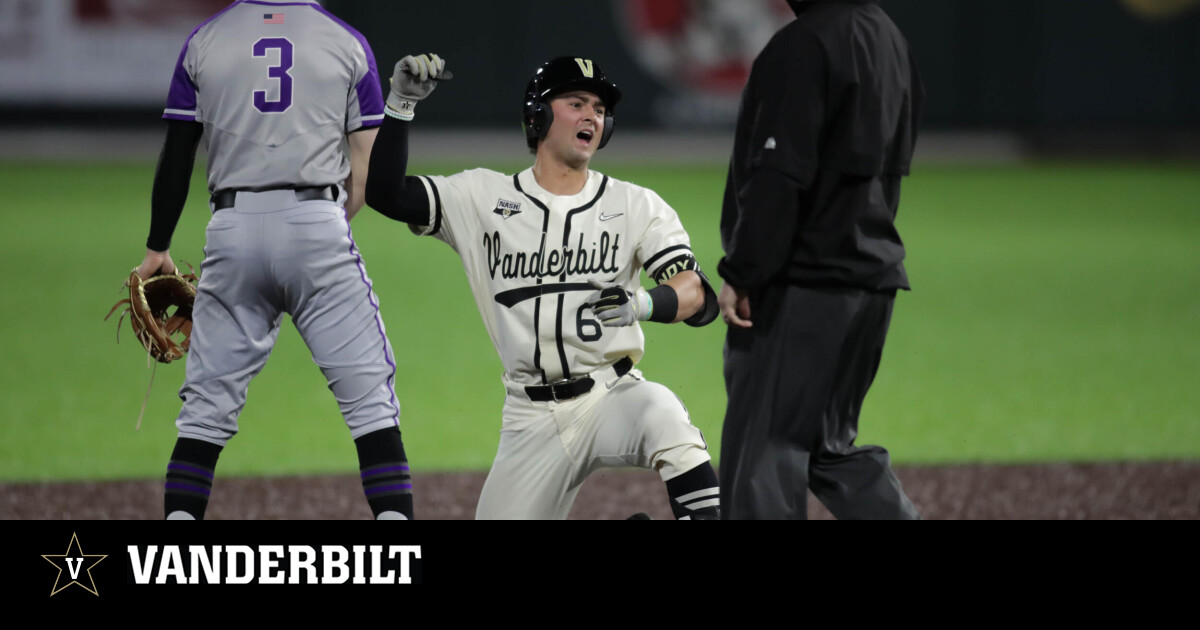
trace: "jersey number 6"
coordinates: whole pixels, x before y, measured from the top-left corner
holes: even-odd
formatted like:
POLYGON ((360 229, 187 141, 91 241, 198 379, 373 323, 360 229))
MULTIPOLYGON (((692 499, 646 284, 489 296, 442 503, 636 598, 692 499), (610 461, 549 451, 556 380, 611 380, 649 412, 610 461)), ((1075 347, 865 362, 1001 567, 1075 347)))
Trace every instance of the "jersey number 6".
POLYGON ((275 100, 268 100, 268 91, 260 90, 254 91, 253 96, 254 107, 262 113, 281 113, 286 111, 290 108, 293 98, 293 78, 287 73, 293 67, 293 45, 287 38, 265 38, 257 40, 253 46, 253 57, 266 57, 269 50, 278 50, 279 63, 268 67, 268 78, 278 80, 278 92, 279 98, 275 100))
POLYGON ((576 332, 580 340, 588 342, 599 340, 602 335, 602 327, 598 321, 584 317, 585 310, 589 310, 591 306, 585 303, 579 309, 577 313, 576 324, 577 328, 576 332), (595 332, 585 332, 585 328, 591 328, 595 332))

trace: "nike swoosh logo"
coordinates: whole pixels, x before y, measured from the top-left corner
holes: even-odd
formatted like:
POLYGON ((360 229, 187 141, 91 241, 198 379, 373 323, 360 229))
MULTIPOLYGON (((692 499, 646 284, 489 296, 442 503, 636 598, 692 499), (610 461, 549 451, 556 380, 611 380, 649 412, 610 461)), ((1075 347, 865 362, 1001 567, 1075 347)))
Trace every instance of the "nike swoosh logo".
POLYGON ((599 221, 606 221, 623 215, 623 213, 620 213, 609 215, 601 213, 599 216, 599 221))

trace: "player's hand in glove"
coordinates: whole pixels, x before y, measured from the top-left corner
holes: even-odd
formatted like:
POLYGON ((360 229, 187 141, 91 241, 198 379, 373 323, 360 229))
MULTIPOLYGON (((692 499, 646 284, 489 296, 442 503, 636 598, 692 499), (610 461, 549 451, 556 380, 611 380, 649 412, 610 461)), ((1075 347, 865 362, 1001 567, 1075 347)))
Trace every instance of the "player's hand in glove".
POLYGON ((147 249, 146 254, 143 261, 136 270, 139 276, 143 281, 157 275, 169 275, 177 273, 177 269, 168 251, 159 252, 147 249))
POLYGON ((153 252, 156 256, 147 255, 141 266, 132 270, 124 284, 129 296, 113 305, 105 319, 124 306, 118 325, 118 341, 121 322, 128 313, 133 331, 149 356, 162 363, 168 363, 184 357, 189 347, 192 325, 192 313, 198 279, 193 272, 182 276, 168 256, 162 261, 163 253, 153 252))
POLYGON ((445 70, 445 61, 435 54, 430 53, 417 56, 405 56, 395 64, 389 93, 386 103, 398 119, 407 121, 412 120, 416 103, 429 96, 436 87, 438 80, 445 80, 451 78, 452 74, 445 70))
POLYGON ((628 326, 638 321, 647 321, 652 313, 652 301, 646 291, 640 287, 634 292, 629 292, 622 287, 613 283, 604 283, 591 278, 588 283, 598 291, 589 296, 587 300, 597 318, 606 327, 628 326))

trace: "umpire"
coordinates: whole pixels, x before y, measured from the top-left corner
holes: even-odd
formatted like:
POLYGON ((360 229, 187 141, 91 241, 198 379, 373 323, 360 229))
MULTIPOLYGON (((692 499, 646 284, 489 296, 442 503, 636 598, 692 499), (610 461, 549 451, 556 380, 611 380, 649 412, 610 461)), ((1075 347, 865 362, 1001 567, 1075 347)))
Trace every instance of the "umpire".
POLYGON ((905 250, 894 224, 902 176, 908 174, 925 93, 906 41, 876 0, 788 0, 797 17, 774 36, 755 61, 743 97, 723 204, 721 232, 724 255, 717 270, 725 282, 718 297, 728 330, 724 354, 728 404, 722 436, 721 501, 726 519, 805 519, 808 488, 839 519, 919 519, 891 469, 887 450, 877 446, 855 447, 861 405, 878 368, 897 289, 910 289, 903 265, 905 250))

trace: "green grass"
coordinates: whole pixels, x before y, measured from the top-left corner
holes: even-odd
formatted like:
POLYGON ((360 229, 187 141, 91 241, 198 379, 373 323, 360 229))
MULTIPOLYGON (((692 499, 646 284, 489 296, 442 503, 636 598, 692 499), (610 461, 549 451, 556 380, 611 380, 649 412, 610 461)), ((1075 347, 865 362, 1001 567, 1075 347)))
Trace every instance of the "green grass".
MULTIPOLYGON (((898 225, 909 249, 908 270, 915 290, 899 296, 882 368, 864 409, 859 442, 886 445, 897 463, 1200 458, 1200 392, 1194 384, 1200 371, 1200 247, 1200 183, 1194 165, 1045 163, 1026 167, 921 167, 905 184, 898 225)), ((0 164, 0 181, 11 220, 0 235, 0 379, 4 410, 0 427, 0 480, 160 477, 172 447, 183 363, 158 367, 140 431, 134 426, 151 374, 125 323, 121 344, 115 344, 116 323, 101 318, 120 296, 120 280, 143 256, 153 164, 0 164)), ((502 368, 480 321, 456 255, 439 241, 412 237, 404 227, 365 209, 353 228, 376 288, 399 365, 397 384, 409 457, 417 471, 488 468, 499 436, 502 368)), ((225 474, 346 473, 357 469, 353 446, 319 371, 289 322, 265 370, 252 384, 239 435, 221 457, 225 474)), ((722 324, 701 328, 647 325, 646 375, 671 387, 686 403, 718 459, 725 398, 721 370, 722 324)), ((703 265, 712 273, 721 254, 718 227, 724 168, 624 168, 597 162, 601 171, 654 189, 679 211, 703 265)), ((207 213, 201 164, 171 251, 176 261, 200 264, 207 213)), ((414 164, 415 173, 452 173, 467 165, 414 164)))

